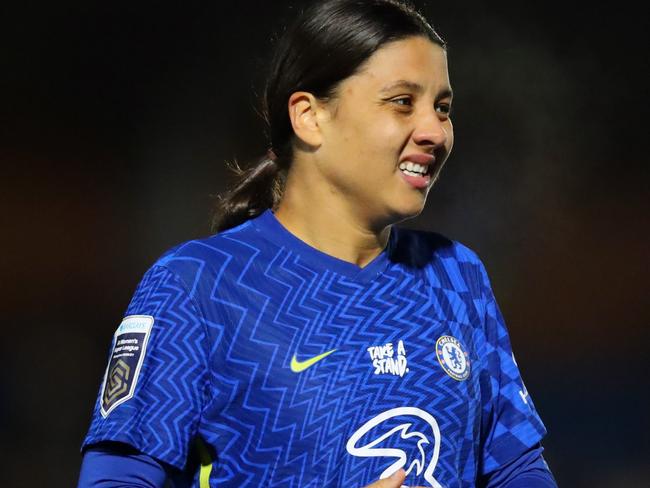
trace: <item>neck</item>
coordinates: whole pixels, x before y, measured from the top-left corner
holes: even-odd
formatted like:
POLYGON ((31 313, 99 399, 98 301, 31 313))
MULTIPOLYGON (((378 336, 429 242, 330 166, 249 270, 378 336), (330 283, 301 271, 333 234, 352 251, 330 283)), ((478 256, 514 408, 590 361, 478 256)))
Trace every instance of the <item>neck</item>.
POLYGON ((319 185, 310 185, 301 176, 300 185, 295 184, 289 173, 280 205, 273 213, 283 226, 300 239, 311 246, 325 253, 358 266, 363 267, 377 257, 387 245, 390 234, 391 225, 375 225, 359 212, 354 210, 355 205, 348 203, 326 191, 322 194, 315 190, 319 185))

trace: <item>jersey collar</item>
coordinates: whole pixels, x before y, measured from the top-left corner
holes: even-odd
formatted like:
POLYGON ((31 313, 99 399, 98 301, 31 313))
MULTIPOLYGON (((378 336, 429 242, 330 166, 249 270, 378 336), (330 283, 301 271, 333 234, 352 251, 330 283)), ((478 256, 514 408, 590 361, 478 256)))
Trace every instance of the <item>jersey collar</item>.
POLYGON ((299 255, 304 259, 304 265, 320 270, 327 269, 345 276, 351 280, 364 283, 371 281, 380 275, 389 264, 391 251, 395 248, 395 242, 397 238, 397 228, 392 226, 388 243, 385 249, 369 263, 362 268, 357 265, 330 255, 306 243, 289 231, 276 217, 271 209, 267 209, 257 217, 251 220, 258 232, 266 239, 299 255))

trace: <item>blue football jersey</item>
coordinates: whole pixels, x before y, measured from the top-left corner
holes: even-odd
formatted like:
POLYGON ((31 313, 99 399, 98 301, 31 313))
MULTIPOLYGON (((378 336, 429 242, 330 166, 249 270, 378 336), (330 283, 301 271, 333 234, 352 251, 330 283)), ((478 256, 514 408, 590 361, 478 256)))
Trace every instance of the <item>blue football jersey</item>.
POLYGON ((403 467, 407 472, 405 486, 474 487, 478 476, 495 470, 540 441, 546 431, 522 381, 512 353, 507 330, 493 294, 485 268, 473 251, 436 233, 411 230, 393 226, 387 248, 363 269, 313 248, 285 229, 270 209, 253 219, 206 239, 189 241, 165 253, 145 274, 113 339, 108 364, 84 447, 101 441, 120 441, 179 469, 186 477, 186 485, 200 487, 362 487, 403 467))

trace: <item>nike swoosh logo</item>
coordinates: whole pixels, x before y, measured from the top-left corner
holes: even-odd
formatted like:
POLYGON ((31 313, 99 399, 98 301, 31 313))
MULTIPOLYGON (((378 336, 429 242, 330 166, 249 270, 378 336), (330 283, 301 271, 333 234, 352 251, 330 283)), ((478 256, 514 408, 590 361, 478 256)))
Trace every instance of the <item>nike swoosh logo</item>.
POLYGON ((295 353, 292 358, 290 366, 293 373, 299 373, 307 369, 319 361, 323 359, 331 354, 337 350, 333 349, 324 353, 301 362, 298 361, 295 353))

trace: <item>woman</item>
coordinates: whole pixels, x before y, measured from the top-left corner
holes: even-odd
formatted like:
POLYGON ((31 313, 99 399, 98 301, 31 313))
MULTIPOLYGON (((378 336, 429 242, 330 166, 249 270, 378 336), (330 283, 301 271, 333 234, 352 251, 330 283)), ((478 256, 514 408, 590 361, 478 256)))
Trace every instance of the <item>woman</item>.
POLYGON ((418 215, 454 144, 450 113, 452 97, 444 42, 418 13, 396 0, 316 2, 301 15, 278 43, 265 92, 264 106, 272 149, 255 167, 239 172, 240 182, 221 199, 216 236, 179 245, 162 256, 143 278, 115 335, 109 363, 85 446, 80 486, 128 485, 161 487, 167 478, 180 486, 290 486, 297 487, 426 486, 555 487, 541 454, 540 440, 546 432, 518 374, 506 330, 483 265, 471 250, 438 234, 400 229, 394 224, 418 215))

